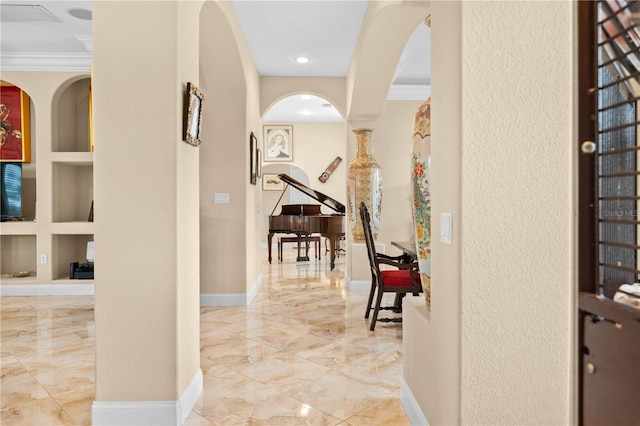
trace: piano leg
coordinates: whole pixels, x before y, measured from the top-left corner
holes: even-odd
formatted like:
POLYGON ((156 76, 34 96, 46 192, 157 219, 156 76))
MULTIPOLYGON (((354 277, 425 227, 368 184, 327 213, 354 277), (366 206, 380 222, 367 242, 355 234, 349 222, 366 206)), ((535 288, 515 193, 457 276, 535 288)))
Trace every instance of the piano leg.
POLYGON ((335 249, 336 245, 336 237, 332 235, 327 237, 329 240, 330 260, 330 270, 334 270, 335 266, 335 259, 336 253, 335 249))
POLYGON ((268 261, 270 265, 272 261, 272 240, 274 233, 268 233, 268 261))

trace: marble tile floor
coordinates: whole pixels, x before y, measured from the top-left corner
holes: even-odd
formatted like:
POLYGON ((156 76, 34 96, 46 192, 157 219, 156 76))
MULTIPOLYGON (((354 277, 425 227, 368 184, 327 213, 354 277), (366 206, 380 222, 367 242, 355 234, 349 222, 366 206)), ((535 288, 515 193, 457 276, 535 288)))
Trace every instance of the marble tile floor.
MULTIPOLYGON (((263 285, 249 307, 201 307, 201 366, 204 376, 204 391, 184 424, 191 425, 337 425, 348 426, 371 425, 409 425, 399 399, 399 388, 402 372, 402 325, 398 323, 377 323, 375 332, 368 331, 368 321, 363 318, 367 294, 349 292, 344 279, 345 256, 338 257, 335 271, 331 271, 324 255, 321 261, 295 262, 295 250, 286 248, 283 262, 269 265, 264 254, 263 285)), ((49 296, 45 297, 0 297, 1 367, 1 425, 91 425, 91 406, 94 396, 95 368, 95 340, 93 316, 93 296, 49 296)), ((381 316, 398 315, 383 310, 381 316)))

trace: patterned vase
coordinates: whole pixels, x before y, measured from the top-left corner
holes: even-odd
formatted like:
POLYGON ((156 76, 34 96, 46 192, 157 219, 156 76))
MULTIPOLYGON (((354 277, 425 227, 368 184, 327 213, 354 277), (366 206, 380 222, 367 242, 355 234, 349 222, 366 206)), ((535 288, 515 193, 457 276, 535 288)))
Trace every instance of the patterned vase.
POLYGON ((370 154, 370 137, 373 130, 367 129, 354 129, 356 138, 357 150, 355 158, 348 166, 347 183, 347 203, 351 229, 354 241, 364 241, 364 236, 359 214, 359 204, 364 201, 370 213, 373 235, 376 240, 380 224, 382 188, 382 181, 380 165, 370 154))
POLYGON ((415 116, 412 144, 412 170, 413 218, 415 230, 415 238, 421 281, 426 301, 427 310, 431 309, 431 279, 430 262, 431 252, 430 248, 431 230, 431 208, 430 185, 431 152, 430 129, 430 97, 419 108, 415 116))

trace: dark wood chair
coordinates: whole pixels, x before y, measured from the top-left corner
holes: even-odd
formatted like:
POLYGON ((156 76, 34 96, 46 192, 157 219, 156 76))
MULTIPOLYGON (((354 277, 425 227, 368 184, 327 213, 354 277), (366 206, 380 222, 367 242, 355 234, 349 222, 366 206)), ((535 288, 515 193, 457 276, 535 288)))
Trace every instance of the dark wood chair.
POLYGON ((417 262, 407 262, 407 255, 397 256, 390 256, 376 252, 375 243, 371 229, 370 216, 366 204, 362 202, 359 208, 365 239, 372 277, 372 281, 365 318, 369 318, 375 294, 376 301, 372 318, 370 320, 370 330, 374 331, 376 322, 401 322, 401 318, 389 318, 377 319, 380 309, 390 309, 401 313, 400 297, 395 297, 396 305, 387 307, 381 306, 384 293, 395 293, 400 296, 411 292, 415 297, 421 293, 422 289, 417 262), (389 265, 396 269, 380 269, 380 265, 389 265))

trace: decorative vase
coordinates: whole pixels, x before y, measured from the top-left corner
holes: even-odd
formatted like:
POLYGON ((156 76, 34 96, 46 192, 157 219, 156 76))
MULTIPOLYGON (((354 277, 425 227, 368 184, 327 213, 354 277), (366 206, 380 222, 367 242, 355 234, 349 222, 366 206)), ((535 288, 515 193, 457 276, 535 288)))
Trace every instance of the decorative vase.
POLYGON ((364 202, 370 212, 373 235, 376 240, 380 224, 382 188, 382 181, 380 165, 371 155, 370 144, 371 129, 353 129, 356 139, 356 146, 357 150, 355 158, 348 166, 347 183, 347 200, 350 225, 354 241, 364 241, 362 225, 359 215, 360 202, 364 202))
POLYGON ((430 185, 431 152, 430 129, 430 104, 431 100, 429 97, 419 108, 415 116, 412 143, 412 167, 413 218, 415 230, 415 240, 421 281, 428 311, 431 306, 431 279, 430 262, 431 252, 430 248, 431 230, 431 208, 430 185))

